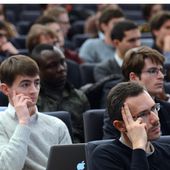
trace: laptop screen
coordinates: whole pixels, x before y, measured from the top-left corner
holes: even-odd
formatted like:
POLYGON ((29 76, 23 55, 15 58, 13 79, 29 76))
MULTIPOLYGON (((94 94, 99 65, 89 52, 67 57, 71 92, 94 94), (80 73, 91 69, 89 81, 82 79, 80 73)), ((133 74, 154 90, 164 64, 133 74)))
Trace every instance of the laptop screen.
POLYGON ((80 143, 78 144, 60 145, 55 145, 51 147, 48 160, 47 169, 45 170, 87 170, 86 166, 85 151, 85 145, 84 143, 80 143))

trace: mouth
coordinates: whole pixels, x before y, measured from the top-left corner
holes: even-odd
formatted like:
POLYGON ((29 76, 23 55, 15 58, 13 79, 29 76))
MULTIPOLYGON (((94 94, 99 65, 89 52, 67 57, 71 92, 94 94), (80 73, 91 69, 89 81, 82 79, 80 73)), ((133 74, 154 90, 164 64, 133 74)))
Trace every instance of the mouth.
POLYGON ((151 127, 151 132, 154 133, 160 133, 160 125, 156 126, 152 128, 151 127))
POLYGON ((31 100, 34 104, 37 100, 37 98, 35 97, 31 97, 31 100))
POLYGON ((164 84, 164 82, 162 81, 160 81, 154 84, 159 85, 163 86, 164 84))

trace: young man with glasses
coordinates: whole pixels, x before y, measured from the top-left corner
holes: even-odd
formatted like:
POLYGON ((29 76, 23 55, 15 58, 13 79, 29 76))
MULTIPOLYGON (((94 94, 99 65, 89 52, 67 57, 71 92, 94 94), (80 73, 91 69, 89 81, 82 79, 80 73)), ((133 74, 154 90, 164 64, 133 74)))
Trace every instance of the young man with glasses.
MULTIPOLYGON (((169 161, 170 157, 170 145, 155 140, 159 138, 161 134, 160 125, 158 114, 157 107, 158 106, 143 86, 138 83, 132 82, 125 82, 117 85, 111 89, 108 95, 107 102, 107 108, 109 115, 111 121, 114 126, 120 133, 120 138, 113 141, 108 144, 102 144, 97 146, 92 153, 91 158, 89 164, 90 169, 99 170, 156 170, 165 170, 170 169, 170 165, 169 161)), ((157 76, 162 74, 160 71, 157 76)))
MULTIPOLYGON (((161 125, 161 131, 162 135, 169 135, 170 133, 170 116, 169 112, 170 108, 170 103, 164 101, 157 98, 158 94, 162 93, 162 92, 164 88, 164 80, 165 72, 163 68, 164 60, 164 56, 157 51, 148 47, 142 46, 143 47, 134 48, 128 51, 125 56, 122 67, 122 72, 126 81, 134 81, 144 85, 148 92, 152 97, 155 101, 156 103, 160 103, 160 109, 158 113, 161 125)), ((111 123, 107 113, 105 115, 104 125, 103 130, 104 128, 104 138, 115 138, 119 137, 119 135, 111 123)))

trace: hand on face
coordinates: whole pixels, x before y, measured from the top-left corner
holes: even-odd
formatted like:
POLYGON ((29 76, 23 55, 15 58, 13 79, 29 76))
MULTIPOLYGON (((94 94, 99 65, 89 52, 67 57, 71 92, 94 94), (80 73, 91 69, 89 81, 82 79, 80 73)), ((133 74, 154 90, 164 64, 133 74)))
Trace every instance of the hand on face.
POLYGON ((128 106, 127 103, 124 103, 124 106, 122 108, 122 115, 126 128, 127 132, 126 132, 128 137, 132 144, 133 149, 140 148, 144 150, 145 150, 147 142, 147 136, 146 127, 146 123, 143 123, 143 122, 142 118, 137 118, 137 120, 133 120, 133 118, 131 114, 128 106))
POLYGON ((32 110, 33 106, 32 100, 30 99, 31 98, 25 95, 20 93, 21 94, 16 94, 15 90, 14 92, 13 90, 13 96, 12 98, 14 107, 16 111, 17 116, 19 121, 19 124, 28 124, 30 116, 30 111, 32 110))
POLYGON ((1 46, 1 50, 4 52, 9 52, 11 54, 18 54, 18 50, 15 48, 11 42, 7 42, 5 43, 1 46))

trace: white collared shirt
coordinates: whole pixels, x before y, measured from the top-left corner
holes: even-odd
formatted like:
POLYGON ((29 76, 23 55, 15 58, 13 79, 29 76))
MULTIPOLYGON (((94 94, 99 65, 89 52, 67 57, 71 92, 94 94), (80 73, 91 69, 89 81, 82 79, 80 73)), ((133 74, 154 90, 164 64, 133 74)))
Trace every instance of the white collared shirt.
POLYGON ((123 60, 119 57, 117 53, 115 53, 115 59, 119 66, 121 67, 123 63, 123 60))
MULTIPOLYGON (((18 119, 16 113, 15 109, 9 102, 7 109, 6 109, 11 116, 16 119, 18 119)), ((36 106, 36 110, 34 114, 30 117, 29 124, 35 123, 38 117, 38 110, 36 106)))

